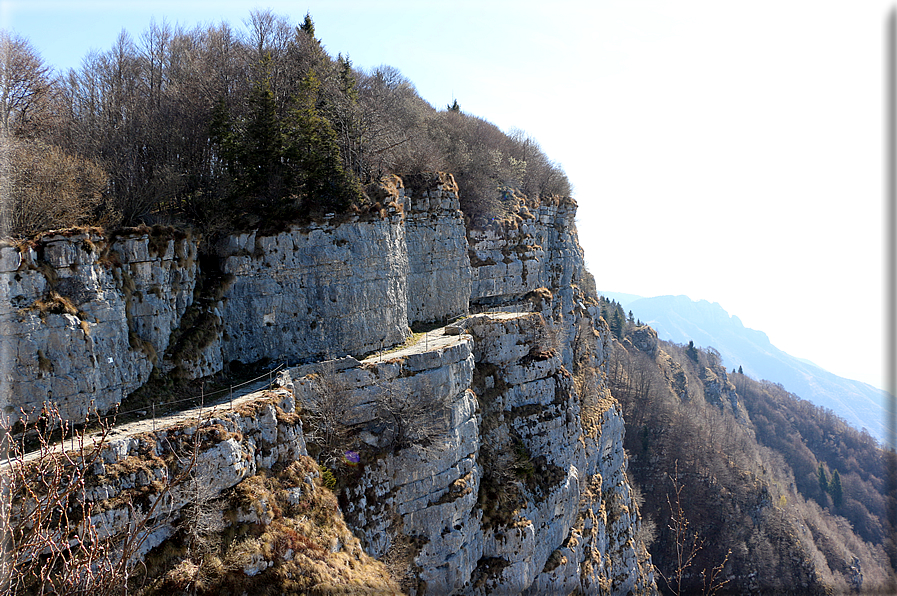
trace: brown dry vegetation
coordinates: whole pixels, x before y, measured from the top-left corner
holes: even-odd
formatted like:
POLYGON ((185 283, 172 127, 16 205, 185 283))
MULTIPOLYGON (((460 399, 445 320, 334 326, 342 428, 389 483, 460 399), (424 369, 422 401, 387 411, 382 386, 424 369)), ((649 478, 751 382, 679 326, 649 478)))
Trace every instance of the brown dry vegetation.
POLYGON ((612 392, 623 406, 626 422, 626 448, 630 456, 630 477, 646 496, 641 511, 646 521, 659 529, 651 550, 654 563, 666 577, 674 577, 677 565, 671 510, 666 498, 674 493, 674 481, 683 487, 680 504, 692 528, 704 541, 690 572, 683 575, 684 592, 701 591, 701 570, 711 570, 731 551, 723 576, 731 581, 721 593, 763 592, 780 594, 865 593, 892 593, 895 583, 891 529, 887 524, 887 506, 895 498, 887 482, 888 463, 893 464, 893 455, 881 450, 868 435, 852 430, 837 418, 793 397, 779 387, 726 373, 715 350, 691 351, 688 347, 660 341, 653 353, 640 351, 629 338, 640 330, 629 322, 614 347, 608 371, 612 392), (819 463, 842 470, 845 497, 843 507, 834 507, 813 476, 819 463))
POLYGON ((383 564, 365 554, 358 541, 345 526, 334 494, 322 486, 317 464, 310 457, 246 479, 225 495, 221 505, 227 526, 223 533, 210 537, 208 546, 193 557, 189 556, 184 532, 153 551, 147 559, 147 573, 154 577, 139 593, 143 595, 182 593, 201 594, 249 593, 263 595, 314 594, 401 594, 401 590, 383 564))

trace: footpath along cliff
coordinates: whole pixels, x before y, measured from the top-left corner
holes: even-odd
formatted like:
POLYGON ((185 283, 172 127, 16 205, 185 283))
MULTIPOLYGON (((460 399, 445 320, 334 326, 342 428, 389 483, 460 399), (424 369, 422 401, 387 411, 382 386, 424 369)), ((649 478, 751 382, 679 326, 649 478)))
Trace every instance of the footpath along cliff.
MULTIPOLYGON (((94 407, 106 412, 122 404, 156 372, 190 379, 215 374, 234 362, 287 361, 279 389, 228 413, 109 441, 85 496, 96 503, 95 521, 113 535, 129 527, 128 496, 136 491, 150 503, 174 438, 203 434, 194 477, 206 478, 223 517, 219 530, 260 540, 299 515, 302 499, 336 490, 340 514, 325 535, 307 525, 296 531, 312 542, 326 540, 316 564, 334 557, 373 565, 370 557, 384 561, 403 592, 421 594, 653 593, 654 580, 627 479, 621 411, 605 382, 609 337, 576 236, 574 202, 568 198, 538 203, 509 197, 507 215, 482 230, 466 229, 453 177, 442 173, 385 180, 380 213, 325 220, 268 235, 235 233, 200 251, 200 240, 172 229, 137 229, 111 238, 89 231, 50 233, 29 244, 0 247, 0 352, 2 404, 7 415, 36 412, 47 400, 56 403, 65 417, 76 421, 94 407), (344 433, 336 444, 322 438, 322 395, 335 396, 344 433), (347 466, 331 458, 333 446, 358 454, 358 465, 347 466), (428 335, 412 337, 411 326, 431 324, 428 335), (262 485, 282 483, 264 499, 262 485), (308 455, 329 466, 318 470, 308 455)), ((293 547, 245 549, 204 575, 207 588, 276 584, 285 591, 304 550, 293 547)), ((170 495, 140 555, 164 569, 195 510, 188 494, 170 495)), ((396 585, 384 575, 366 579, 368 588, 396 585)), ((327 581, 338 584, 352 574, 334 571, 327 581)))

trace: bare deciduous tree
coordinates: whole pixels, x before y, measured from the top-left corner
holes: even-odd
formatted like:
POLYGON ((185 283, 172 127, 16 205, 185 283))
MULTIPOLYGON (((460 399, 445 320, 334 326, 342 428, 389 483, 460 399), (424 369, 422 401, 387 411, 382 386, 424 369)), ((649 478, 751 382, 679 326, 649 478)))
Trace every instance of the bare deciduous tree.
POLYGON ((10 138, 0 150, 4 153, 5 171, 1 175, 6 197, 0 210, 0 228, 4 233, 18 236, 35 234, 41 231, 76 226, 95 219, 97 210, 101 203, 107 180, 106 172, 96 163, 91 160, 70 155, 58 147, 38 141, 10 138))
MULTIPOLYGON (((97 510, 87 495, 96 466, 102 465, 101 452, 112 426, 97 417, 101 430, 89 440, 84 430, 75 430, 69 422, 63 419, 55 405, 46 405, 38 419, 25 425, 23 432, 13 434, 9 417, 0 421, 0 446, 5 461, 0 466, 0 587, 7 594, 88 594, 95 596, 128 594, 130 580, 138 563, 141 547, 167 514, 163 509, 172 489, 185 480, 196 457, 186 460, 184 469, 177 474, 170 473, 149 502, 139 506, 128 494, 119 495, 128 521, 124 530, 109 527, 107 517, 97 510), (21 436, 32 436, 38 443, 38 450, 26 454, 21 436)), ((22 412, 22 421, 31 418, 22 412)))
POLYGON ((427 447, 439 439, 446 431, 445 410, 448 405, 448 397, 435 390, 425 381, 418 392, 409 391, 408 387, 394 381, 379 384, 376 404, 378 418, 385 426, 390 446, 395 450, 409 447, 413 445, 427 447))
MULTIPOLYGON (((677 560, 675 566, 669 578, 661 572, 659 568, 654 568, 663 579, 667 586, 676 596, 681 596, 684 592, 683 583, 698 554, 703 548, 705 539, 696 532, 690 529, 690 523, 682 506, 682 492, 685 487, 678 480, 678 461, 675 467, 674 475, 667 475, 673 486, 673 496, 667 495, 667 501, 671 514, 668 529, 672 532, 677 560)), ((700 573, 702 578, 703 596, 711 596, 719 592, 730 580, 720 577, 731 553, 731 548, 720 564, 707 571, 706 569, 700 573)))
POLYGON ((314 374, 311 381, 311 391, 303 406, 307 411, 306 441, 318 449, 316 458, 319 463, 328 467, 333 467, 343 461, 344 453, 351 445, 350 428, 346 421, 346 414, 354 403, 348 387, 339 377, 332 365, 325 365, 320 371, 314 374))
POLYGON ((0 133, 4 138, 17 129, 22 133, 33 118, 37 116, 48 97, 52 83, 52 69, 44 64, 38 53, 27 40, 4 30, 0 30, 0 133))
POLYGON ((191 466, 190 476, 179 488, 177 497, 185 498, 188 504, 180 510, 182 532, 187 548, 187 558, 201 557, 211 551, 218 539, 218 535, 226 528, 222 514, 223 508, 218 492, 213 488, 208 474, 198 466, 191 466))

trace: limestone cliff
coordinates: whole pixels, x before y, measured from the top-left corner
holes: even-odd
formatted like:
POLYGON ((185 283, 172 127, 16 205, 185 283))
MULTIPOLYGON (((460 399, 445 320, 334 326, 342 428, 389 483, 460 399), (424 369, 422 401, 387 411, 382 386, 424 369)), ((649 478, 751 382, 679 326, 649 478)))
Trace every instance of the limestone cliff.
MULTIPOLYGON (((505 218, 484 230, 466 230, 452 176, 437 174, 390 180, 384 186, 381 215, 326 220, 266 236, 251 232, 221 238, 212 254, 197 258, 197 240, 162 230, 139 230, 115 240, 89 234, 44 236, 32 246, 0 248, 4 365, 11 372, 3 379, 8 408, 36 408, 48 398, 65 404, 67 416, 78 417, 93 398, 101 409, 111 408, 145 382, 152 369, 195 377, 215 373, 232 361, 281 360, 296 364, 282 383, 293 390, 251 415, 217 414, 208 422, 197 472, 214 478, 213 496, 231 499, 265 469, 276 479, 292 460, 324 454, 313 414, 323 378, 340 397, 340 422, 346 430, 343 447, 359 455, 357 467, 330 459, 346 520, 367 554, 387 561, 406 592, 421 594, 649 593, 655 589, 649 558, 638 536, 639 518, 626 478, 622 415, 605 382, 609 334, 590 293, 574 224, 575 204, 571 199, 538 203, 516 199, 505 218), (469 308, 483 312, 411 339, 411 324, 447 320, 467 314, 469 308), (428 407, 407 416, 408 396, 428 407), (410 340, 404 348, 384 355, 381 350, 410 340), (306 420, 304 428, 293 410, 293 400, 306 420)), ((245 576, 282 577, 287 554, 268 550, 242 568, 245 576)), ((123 456, 164 458, 160 432, 155 438, 126 440, 127 450, 107 458, 113 470, 123 456)), ((148 544, 177 540, 187 501, 170 503, 171 518, 148 544)), ((114 499, 123 489, 119 477, 98 469, 97 500, 114 499)), ((271 528, 275 518, 260 513, 229 518, 229 523, 271 528)))
POLYGON ((368 352, 405 341, 410 324, 461 315, 467 311, 471 274, 457 188, 451 176, 440 174, 410 177, 415 189, 407 194, 400 179, 392 180, 393 206, 384 217, 355 217, 347 221, 329 221, 292 228, 274 236, 261 236, 254 232, 230 235, 220 240, 203 273, 198 266, 198 239, 159 228, 136 230, 112 239, 93 234, 46 235, 27 245, 0 247, 0 362, 8 373, 0 381, 7 412, 36 411, 47 400, 58 402, 68 417, 82 419, 90 403, 105 412, 147 381, 154 365, 165 374, 175 369, 188 379, 215 374, 231 361, 250 363, 263 359, 301 361, 368 352), (181 321, 187 315, 190 324, 182 328, 181 321))
POLYGON ((67 419, 81 420, 92 405, 105 412, 147 381, 154 365, 158 365, 187 308, 192 304, 197 276, 197 244, 188 236, 167 230, 139 231, 110 239, 94 233, 47 234, 34 243, 0 248, 0 364, 4 373, 0 381, 4 412, 16 416, 20 408, 28 412, 38 410, 45 401, 56 402, 67 419))

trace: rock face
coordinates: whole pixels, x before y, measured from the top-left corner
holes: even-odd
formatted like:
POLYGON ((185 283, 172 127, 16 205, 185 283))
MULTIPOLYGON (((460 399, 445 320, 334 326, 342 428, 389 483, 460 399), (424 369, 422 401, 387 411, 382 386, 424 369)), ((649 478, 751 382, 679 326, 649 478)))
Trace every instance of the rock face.
POLYGON ((96 234, 48 235, 25 247, 0 247, 0 362, 7 373, 1 381, 7 411, 37 412, 46 401, 58 402, 65 416, 81 420, 88 409, 110 410, 146 382, 155 365, 163 375, 174 371, 188 379, 219 373, 229 361, 254 362, 262 359, 300 361, 364 354, 403 342, 410 335, 409 325, 448 318, 467 313, 471 273, 457 188, 450 174, 409 176, 412 186, 408 193, 397 178, 389 189, 394 199, 383 217, 355 217, 348 221, 311 224, 271 236, 246 233, 224 237, 206 263, 203 286, 199 289, 198 240, 157 227, 108 240, 96 234), (193 300, 201 290, 203 301, 193 300))
MULTIPOLYGON (((464 332, 426 350, 385 359, 325 366, 295 380, 296 402, 314 411, 318 375, 325 374, 347 408, 343 418, 354 428, 360 441, 350 446, 362 453, 360 474, 347 482, 342 501, 346 519, 371 555, 391 559, 409 550, 404 588, 419 594, 550 594, 560 585, 568 592, 620 594, 652 591, 653 577, 647 567, 644 546, 634 537, 639 523, 625 475, 626 459, 622 446, 623 421, 615 401, 602 394, 582 398, 558 350, 544 348, 545 313, 477 315, 463 322, 464 332), (388 394, 412 394, 430 402, 428 414, 438 422, 441 432, 422 442, 395 446, 379 403, 388 394)), ((423 424, 409 413, 408 426, 423 424)))
MULTIPOLYGON (((101 393, 100 409, 110 408, 146 381, 153 367, 192 378, 218 372, 230 361, 286 360, 302 364, 291 369, 293 392, 252 410, 204 423, 210 434, 195 466, 215 494, 238 491, 260 470, 278 468, 310 453, 339 477, 341 510, 367 553, 403 569, 402 588, 413 594, 647 594, 655 591, 650 561, 638 534, 638 512, 627 483, 621 412, 605 385, 609 332, 599 314, 576 235, 573 200, 533 203, 517 200, 509 217, 485 230, 465 230, 452 176, 433 174, 386 181, 378 216, 319 222, 273 235, 235 234, 220 241, 199 276, 195 240, 145 232, 110 241, 96 236, 46 237, 27 249, 0 249, 4 365, 12 372, 3 381, 13 407, 53 400, 65 403, 72 418, 101 393), (439 321, 466 314, 469 306, 484 313, 462 319, 393 353, 375 352, 407 341, 413 323, 439 321), (326 407, 345 432, 338 443, 324 425, 326 407), (293 399, 309 417, 304 429, 293 409, 293 399), (349 451, 361 458, 357 466, 347 465, 349 451)), ((105 461, 114 470, 128 457, 147 458, 147 472, 125 482, 153 482, 167 435, 124 440, 111 444, 105 461)), ((93 499, 114 501, 124 488, 107 475, 93 499)), ((237 513, 239 523, 269 525, 265 511, 237 513)), ((113 531, 128 520, 108 506, 103 517, 113 531)), ((262 575, 273 561, 251 560, 245 569, 262 575)), ((173 535, 170 527, 148 542, 151 548, 173 535)))
POLYGON ((406 178, 404 191, 405 231, 408 250, 409 270, 407 281, 408 291, 408 318, 410 322, 428 322, 446 319, 467 313, 471 289, 471 272, 466 235, 458 197, 458 188, 451 176, 438 173, 410 176, 406 178))
POLYGON ((409 335, 406 305, 408 262, 400 214, 382 220, 346 223, 341 225, 314 225, 268 237, 259 237, 254 233, 231 236, 219 250, 223 260, 222 271, 233 281, 224 292, 219 311, 223 328, 222 357, 224 361, 254 362, 263 358, 324 358, 369 352, 382 347, 400 343, 409 335))
POLYGON ((470 302, 492 305, 519 299, 529 292, 538 288, 562 289, 579 283, 584 271, 582 250, 578 243, 575 225, 576 204, 570 197, 533 206, 521 203, 516 206, 515 217, 508 221, 496 223, 486 229, 469 231, 470 259, 474 266, 470 302))
POLYGON ((33 245, 0 248, 0 363, 5 374, 0 381, 0 395, 4 395, 6 413, 17 416, 20 409, 27 413, 38 411, 47 400, 56 402, 64 416, 79 421, 91 407, 106 411, 146 382, 154 365, 167 348, 171 334, 192 302, 196 276, 196 243, 186 236, 178 237, 164 232, 135 234, 109 239, 88 233, 45 236, 33 245))

